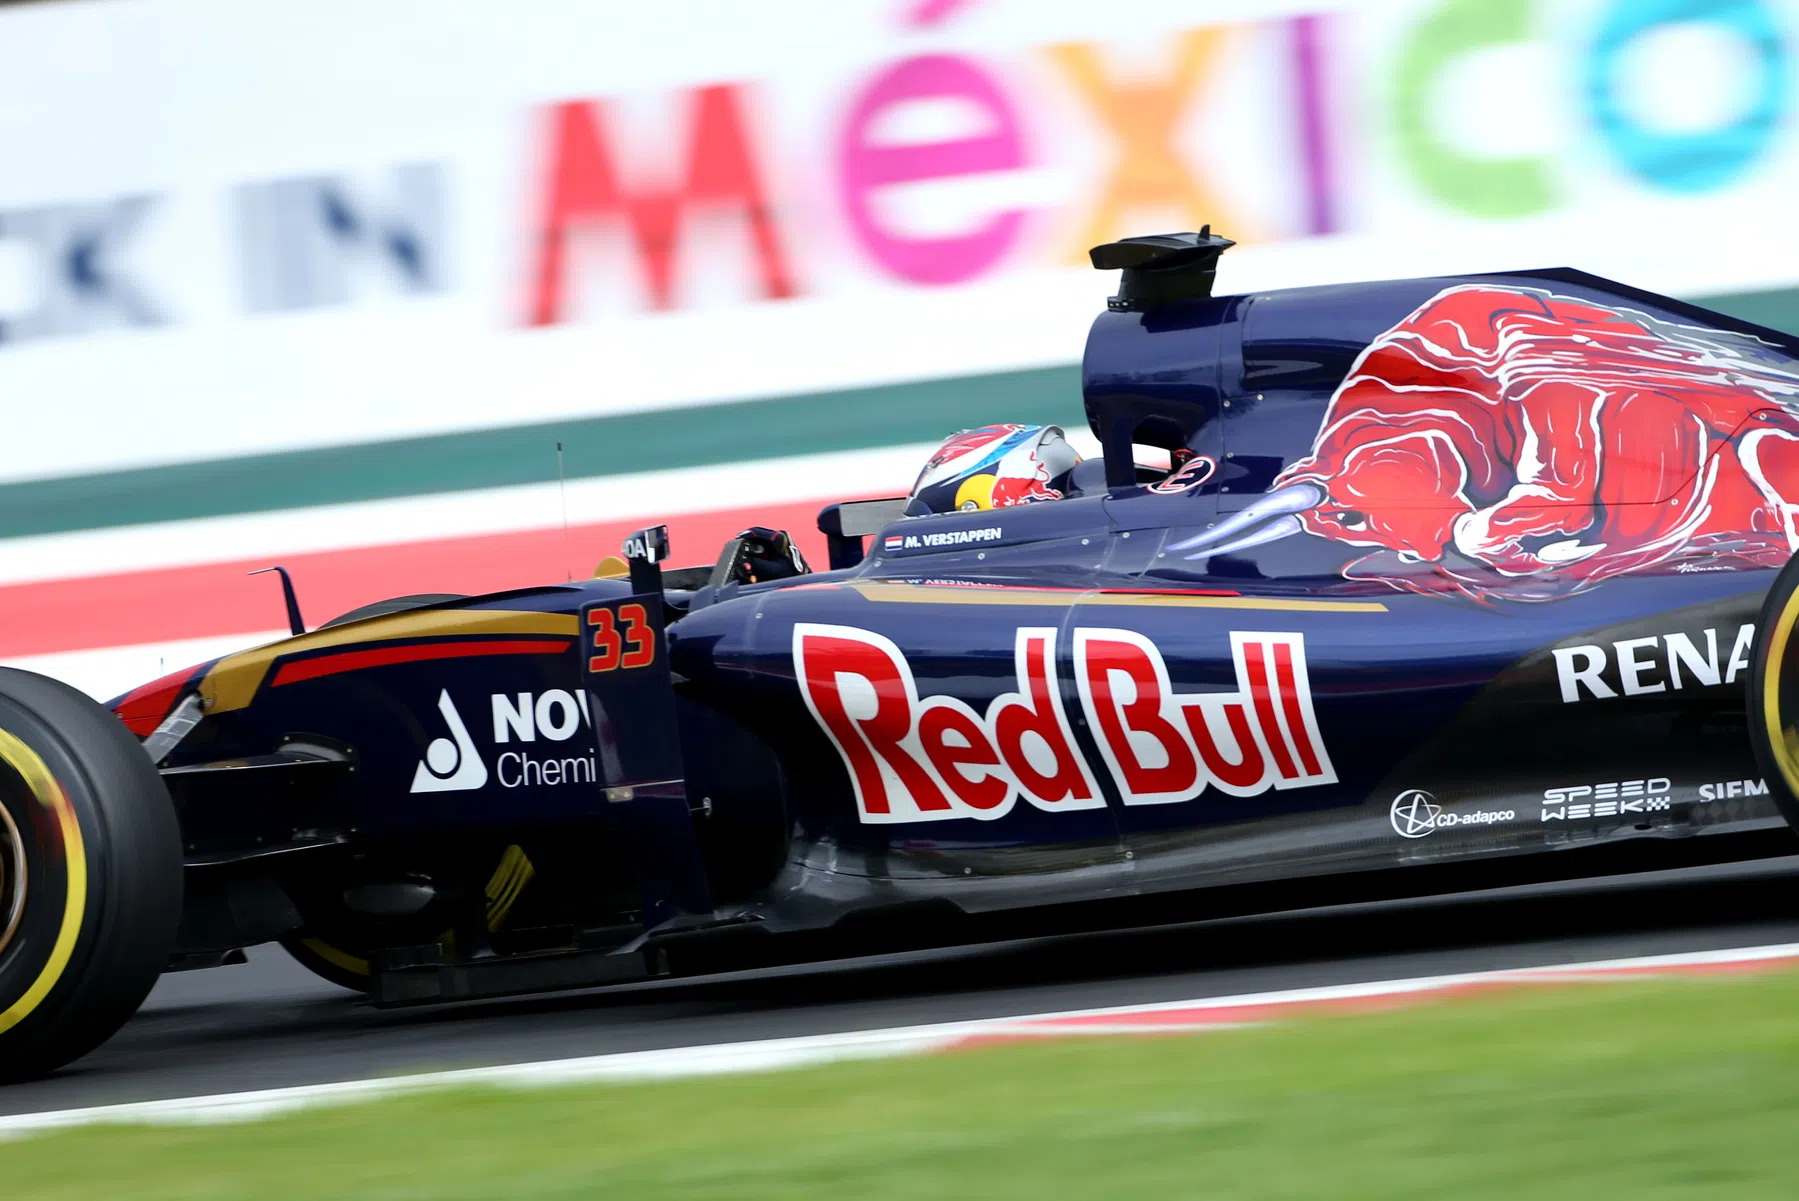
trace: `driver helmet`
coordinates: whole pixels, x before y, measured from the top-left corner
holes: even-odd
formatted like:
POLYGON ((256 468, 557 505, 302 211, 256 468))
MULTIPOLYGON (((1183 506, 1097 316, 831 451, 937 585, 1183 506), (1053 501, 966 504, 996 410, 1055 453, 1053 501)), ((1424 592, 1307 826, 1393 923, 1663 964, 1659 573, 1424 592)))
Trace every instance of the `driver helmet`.
POLYGON ((905 515, 910 516, 1003 508, 1036 501, 1062 499, 1067 488, 1068 475, 1082 459, 1067 441, 1062 428, 1053 425, 997 424, 958 432, 945 440, 928 460, 912 488, 905 515))

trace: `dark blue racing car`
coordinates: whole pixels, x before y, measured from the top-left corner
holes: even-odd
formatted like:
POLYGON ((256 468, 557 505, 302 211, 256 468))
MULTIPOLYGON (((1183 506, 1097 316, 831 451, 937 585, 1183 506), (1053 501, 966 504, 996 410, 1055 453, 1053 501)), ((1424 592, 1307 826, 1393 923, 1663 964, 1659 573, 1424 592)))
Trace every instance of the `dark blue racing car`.
POLYGON ((132 1014, 159 972, 229 964, 248 946, 278 940, 309 968, 384 1005, 423 1004, 889 948, 1789 852, 1799 776, 1792 653, 1799 518, 1799 339, 1565 268, 1213 296, 1223 239, 1204 232, 1127 240, 1094 249, 1094 265, 1124 274, 1085 347, 1083 399, 1102 455, 1082 460, 1057 428, 1011 424, 958 432, 931 458, 910 496, 826 507, 828 570, 811 570, 782 530, 748 529, 705 566, 671 567, 660 527, 636 535, 599 578, 474 597, 406 596, 356 611, 293 637, 163 677, 100 708, 50 679, 0 672, 0 1077, 39 1075, 92 1049, 132 1014))

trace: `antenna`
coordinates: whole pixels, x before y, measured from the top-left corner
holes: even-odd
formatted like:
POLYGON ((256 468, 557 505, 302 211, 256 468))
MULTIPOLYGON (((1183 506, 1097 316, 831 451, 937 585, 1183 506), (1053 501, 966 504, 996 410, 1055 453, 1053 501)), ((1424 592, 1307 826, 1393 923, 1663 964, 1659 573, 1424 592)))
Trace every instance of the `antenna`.
POLYGON ((272 572, 279 574, 291 633, 296 636, 306 632, 291 576, 285 567, 277 565, 248 572, 250 576, 272 572))
POLYGON ((566 572, 568 581, 572 583, 573 578, 570 545, 568 515, 566 496, 566 481, 563 456, 563 444, 559 439, 556 444, 559 490, 562 520, 566 572))

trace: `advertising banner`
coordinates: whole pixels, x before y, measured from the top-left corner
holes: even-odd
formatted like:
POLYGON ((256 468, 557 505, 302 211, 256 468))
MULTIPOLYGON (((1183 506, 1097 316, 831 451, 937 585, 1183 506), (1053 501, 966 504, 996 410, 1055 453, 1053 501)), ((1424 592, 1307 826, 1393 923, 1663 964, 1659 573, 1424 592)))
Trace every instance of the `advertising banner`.
POLYGON ((1121 235, 1207 225, 1238 240, 1220 283, 1236 291, 1344 279, 1566 263, 1686 296, 1771 287, 1799 280, 1784 217, 1799 180, 1792 121, 1791 38, 1799 7, 1765 0, 1439 0, 1378 4, 995 0, 653 4, 236 3, 148 0, 23 7, 0 13, 0 376, 14 433, 0 449, 0 478, 22 478, 1073 362, 1087 321, 1112 283, 1084 266, 1087 247, 1121 235))

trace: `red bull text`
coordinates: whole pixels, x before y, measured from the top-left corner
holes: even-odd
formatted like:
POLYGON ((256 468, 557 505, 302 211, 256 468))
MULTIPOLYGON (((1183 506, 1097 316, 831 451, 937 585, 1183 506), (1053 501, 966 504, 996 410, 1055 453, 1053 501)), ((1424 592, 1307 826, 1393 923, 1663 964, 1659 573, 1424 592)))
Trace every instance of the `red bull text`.
MULTIPOLYGON (((1013 646, 1016 689, 994 698, 983 714, 953 695, 921 697, 910 665, 891 639, 854 627, 800 623, 795 627, 791 652, 805 703, 840 755, 852 785, 860 819, 871 824, 1002 817, 1020 800, 1050 812, 1099 808, 1107 803, 1070 727, 1057 674, 1056 627, 1020 627, 1013 646)), ((1296 633, 1231 633, 1235 693, 1176 693, 1158 648, 1141 634, 1121 629, 1079 628, 1074 631, 1073 668, 1083 715, 1100 751, 1103 769, 1125 805, 1191 802, 1209 787, 1236 797, 1336 782, 1313 709, 1302 636, 1296 633)))

